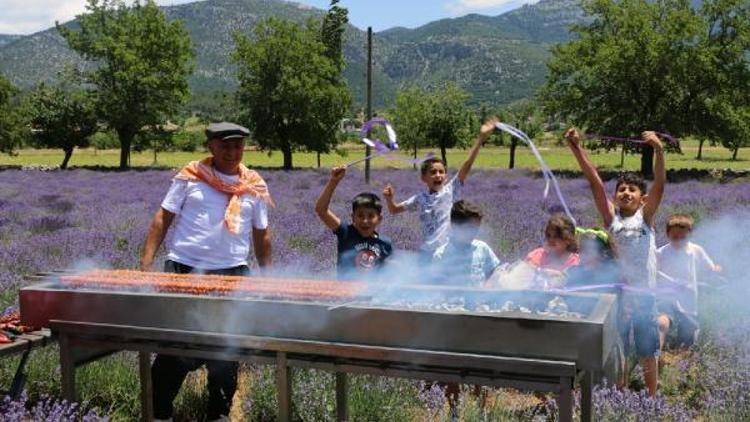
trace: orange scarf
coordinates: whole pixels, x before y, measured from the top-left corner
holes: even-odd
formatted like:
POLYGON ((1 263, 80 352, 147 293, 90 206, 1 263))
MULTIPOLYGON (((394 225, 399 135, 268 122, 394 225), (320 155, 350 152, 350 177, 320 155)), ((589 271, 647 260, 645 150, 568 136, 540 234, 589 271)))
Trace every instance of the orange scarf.
POLYGON ((239 233, 240 203, 240 196, 246 194, 263 199, 268 205, 275 206, 262 177, 256 171, 248 169, 245 165, 240 164, 239 182, 232 184, 225 183, 217 174, 212 164, 212 156, 200 161, 194 161, 189 163, 176 175, 174 179, 192 181, 202 181, 217 190, 229 196, 229 201, 225 211, 224 222, 228 230, 234 234, 239 233))

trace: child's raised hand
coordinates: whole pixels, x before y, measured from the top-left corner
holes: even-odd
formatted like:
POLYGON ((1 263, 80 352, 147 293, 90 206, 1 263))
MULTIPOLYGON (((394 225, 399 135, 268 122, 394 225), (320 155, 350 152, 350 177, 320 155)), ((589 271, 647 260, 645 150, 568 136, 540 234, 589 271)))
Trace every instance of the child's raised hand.
POLYGON ((570 128, 565 132, 564 136, 569 143, 575 146, 578 146, 581 136, 580 137, 580 132, 575 128, 570 128))
POLYGON ((330 177, 331 181, 337 182, 341 181, 344 177, 346 172, 346 167, 344 166, 339 166, 331 168, 330 177))
POLYGON ((660 150, 664 148, 660 140, 655 131, 644 131, 641 136, 644 142, 648 145, 652 147, 656 150, 660 150))
POLYGON ((394 195, 394 190, 391 184, 389 184, 391 183, 387 184, 383 190, 383 196, 389 201, 393 199, 394 195))
POLYGON ((492 118, 488 120, 481 126, 480 131, 480 136, 484 138, 486 138, 493 133, 496 128, 496 124, 500 121, 497 117, 492 117, 492 118))

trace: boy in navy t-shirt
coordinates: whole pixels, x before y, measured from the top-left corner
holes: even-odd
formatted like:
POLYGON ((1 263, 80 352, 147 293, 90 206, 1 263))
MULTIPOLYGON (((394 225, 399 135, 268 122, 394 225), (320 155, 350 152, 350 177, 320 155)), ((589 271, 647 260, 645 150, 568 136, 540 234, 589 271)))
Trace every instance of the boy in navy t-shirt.
POLYGON ((334 232, 338 240, 337 245, 338 252, 337 265, 338 278, 342 280, 355 280, 372 278, 375 272, 382 267, 385 261, 392 253, 392 246, 389 238, 380 236, 375 230, 382 220, 382 204, 380 198, 372 193, 360 193, 352 200, 352 224, 345 225, 329 208, 330 201, 336 188, 345 175, 346 167, 334 167, 331 171, 330 179, 318 198, 315 209, 317 214, 323 223, 334 232))

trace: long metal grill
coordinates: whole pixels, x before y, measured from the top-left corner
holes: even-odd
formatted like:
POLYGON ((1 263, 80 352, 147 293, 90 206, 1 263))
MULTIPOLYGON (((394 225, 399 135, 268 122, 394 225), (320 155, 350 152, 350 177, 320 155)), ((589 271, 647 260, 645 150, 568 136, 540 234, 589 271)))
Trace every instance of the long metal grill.
MULTIPOLYGON (((70 401, 75 399, 75 366, 119 350, 138 350, 144 415, 150 415, 149 352, 228 359, 252 359, 276 363, 280 421, 290 420, 292 406, 289 365, 352 372, 554 391, 560 393, 560 421, 572 420, 572 389, 574 375, 582 377, 581 420, 590 421, 593 378, 607 368, 617 349, 619 337, 615 328, 616 297, 608 294, 558 294, 540 291, 514 291, 441 287, 395 283, 373 284, 330 281, 196 275, 181 275, 118 270, 97 270, 77 274, 57 272, 36 278, 39 283, 23 288, 20 293, 21 318, 25 324, 51 328, 59 333, 63 393, 70 401)), ((345 380, 337 373, 337 411, 345 408, 345 380)), ((344 410, 337 419, 347 420, 344 410)))
POLYGON ((21 289, 20 300, 23 321, 32 326, 48 326, 49 320, 60 320, 160 328, 185 331, 259 336, 429 350, 573 361, 581 368, 601 370, 616 339, 615 323, 615 296, 590 294, 555 294, 537 291, 514 291, 350 282, 199 275, 182 275, 116 270, 97 270, 76 274, 64 273, 50 274, 39 284, 21 289))

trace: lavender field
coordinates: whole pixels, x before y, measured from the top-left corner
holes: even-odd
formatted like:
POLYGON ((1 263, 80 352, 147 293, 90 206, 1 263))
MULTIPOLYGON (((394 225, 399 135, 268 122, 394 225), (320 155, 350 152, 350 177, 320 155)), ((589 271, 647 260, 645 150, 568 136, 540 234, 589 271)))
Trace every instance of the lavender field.
MULTIPOLYGON (((596 420, 750 420, 750 289, 750 250, 747 239, 750 232, 750 182, 718 183, 687 182, 668 186, 658 220, 659 244, 664 243, 663 222, 671 212, 687 212, 697 218, 696 240, 724 267, 728 284, 701 291, 702 338, 700 344, 688 353, 668 354, 661 378, 660 395, 650 400, 644 393, 600 387, 595 396, 596 420)), ((169 185, 172 173, 163 171, 98 172, 79 170, 71 171, 0 171, 0 309, 14 305, 25 275, 54 269, 92 266, 136 269, 149 222, 169 185)), ((139 411, 136 358, 125 353, 85 367, 78 379, 83 402, 75 409, 54 401, 60 390, 56 350, 49 348, 35 353, 29 364, 28 397, 19 402, 0 401, 0 420, 95 420, 100 416, 122 421, 135 418, 139 411)), ((517 260, 542 243, 542 228, 550 213, 561 211, 555 197, 543 198, 544 181, 525 172, 477 171, 469 177, 464 197, 480 204, 486 213, 482 236, 504 262, 517 260)), ((271 213, 275 266, 285 272, 326 277, 334 275, 335 237, 318 222, 313 210, 315 200, 327 179, 327 172, 310 170, 293 172, 263 171, 277 206, 271 213)), ((450 420, 447 405, 439 388, 422 388, 417 382, 354 376, 351 397, 352 420, 450 420)), ((252 420, 273 420, 275 401, 273 378, 269 368, 242 367, 240 390, 235 400, 235 416, 252 420)), ((491 391, 483 408, 471 394, 463 394, 459 410, 462 421, 531 419, 536 400, 533 396, 505 391, 491 391)), ((333 376, 315 371, 296 371, 296 416, 305 421, 334 420, 333 376)), ((349 215, 348 199, 368 189, 380 194, 385 182, 395 185, 397 199, 404 199, 422 188, 417 173, 412 170, 375 170, 371 187, 364 186, 362 173, 350 172, 336 194, 332 209, 342 217, 349 215)), ((589 226, 598 224, 586 182, 580 179, 561 180, 561 188, 580 225, 589 226)), ((394 218, 387 214, 379 231, 393 239, 396 249, 415 249, 419 238, 417 217, 406 214, 394 218)), ((201 420, 205 378, 200 374, 192 376, 178 398, 179 420, 201 420)), ((8 387, 15 361, 0 361, 0 391, 8 387)), ((633 371, 634 385, 638 385, 638 371, 633 371)))

